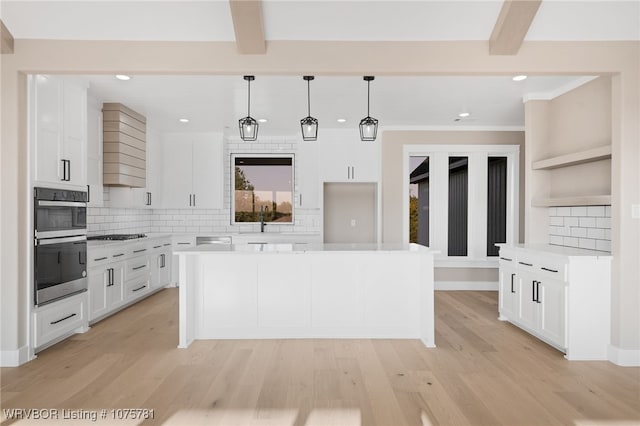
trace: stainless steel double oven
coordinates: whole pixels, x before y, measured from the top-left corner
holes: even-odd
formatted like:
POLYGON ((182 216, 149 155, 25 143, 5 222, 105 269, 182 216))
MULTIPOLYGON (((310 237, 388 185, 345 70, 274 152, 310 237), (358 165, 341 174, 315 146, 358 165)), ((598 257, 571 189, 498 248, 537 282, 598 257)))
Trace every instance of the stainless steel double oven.
POLYGON ((87 239, 86 212, 87 192, 36 187, 34 192, 34 303, 37 307, 87 290, 87 239))

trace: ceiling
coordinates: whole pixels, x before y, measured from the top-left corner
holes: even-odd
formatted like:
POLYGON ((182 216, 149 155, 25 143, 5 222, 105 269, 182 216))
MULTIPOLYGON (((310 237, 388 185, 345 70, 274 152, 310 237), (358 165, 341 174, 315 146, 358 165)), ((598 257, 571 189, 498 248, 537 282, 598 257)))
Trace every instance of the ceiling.
MULTIPOLYGON (((264 36, 268 40, 488 40, 502 6, 502 0, 440 1, 357 1, 263 0, 264 36)), ((235 37, 228 0, 172 1, 157 0, 133 1, 45 1, 1 0, 0 17, 16 39, 129 40, 234 41, 235 37)), ((640 1, 544 0, 541 5, 524 40, 640 40, 640 1)))
MULTIPOLYGON (((262 0, 264 39, 269 40, 359 40, 370 41, 393 40, 489 40, 503 4, 502 0, 440 1, 358 1, 262 0)), ((35 1, 1 0, 0 17, 16 39, 129 40, 234 41, 235 36, 229 0, 187 1, 35 1)), ((582 76, 531 77, 523 82, 513 82, 509 76, 484 77, 462 76, 393 77, 377 77, 371 88, 371 115, 379 120, 382 127, 462 126, 520 128, 524 123, 523 95, 549 97, 584 80, 582 76), (460 112, 472 113, 469 118, 456 121, 460 112)), ((238 119, 247 114, 246 84, 240 76, 137 76, 126 82, 115 80, 113 76, 88 76, 91 95, 103 102, 122 102, 146 115, 153 127, 161 131, 219 131, 227 127, 235 129, 238 119), (177 121, 182 117, 191 119, 186 125, 177 121)), ((640 40, 640 1, 568 1, 544 0, 540 6, 524 40, 640 40)), ((306 85, 300 76, 258 76, 252 87, 251 116, 270 120, 261 126, 260 135, 298 133, 298 120, 306 115, 306 85)), ((311 114, 319 119, 321 128, 355 127, 366 114, 366 85, 360 77, 322 77, 311 83, 311 114), (337 118, 347 119, 345 124, 336 123, 337 118)))
MULTIPOLYGON (((380 76, 371 83, 371 116, 380 119, 380 127, 471 126, 521 128, 524 124, 523 96, 548 98, 587 80, 581 77, 531 77, 521 82, 515 82, 508 76, 482 77, 443 76, 407 77, 380 76), (469 118, 459 119, 459 112, 470 112, 469 118)), ((130 81, 119 81, 113 75, 85 76, 90 84, 89 94, 100 102, 120 102, 147 116, 150 126, 159 131, 223 131, 224 127, 236 128, 238 119, 247 115, 247 83, 239 76, 134 76, 130 81), (178 118, 189 118, 189 123, 180 123, 178 118)), ((257 76, 251 87, 251 116, 257 119, 266 118, 269 122, 261 124, 260 135, 289 135, 299 132, 299 120, 307 115, 307 92, 306 83, 301 76, 257 76)), ((319 119, 320 128, 355 128, 366 114, 367 88, 361 77, 318 76, 311 84, 311 115, 319 119), (337 122, 338 117, 347 119, 343 124, 337 122)))

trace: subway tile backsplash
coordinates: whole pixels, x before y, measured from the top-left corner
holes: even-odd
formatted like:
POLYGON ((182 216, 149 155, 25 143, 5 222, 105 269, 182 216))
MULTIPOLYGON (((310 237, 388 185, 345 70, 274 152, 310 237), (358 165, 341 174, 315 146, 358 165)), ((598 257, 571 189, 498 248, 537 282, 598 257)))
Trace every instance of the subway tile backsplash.
POLYGON ((588 206, 554 207, 549 208, 549 244, 611 252, 611 208, 608 206, 588 206))
MULTIPOLYGON (((231 211, 230 184, 231 168, 230 161, 224 161, 224 208, 220 209, 130 209, 108 208, 88 208, 87 220, 89 234, 120 233, 196 233, 217 234, 247 232, 260 232, 260 224, 231 225, 231 211)), ((297 153, 297 137, 287 137, 262 138, 260 143, 246 143, 235 137, 226 139, 224 148, 225 158, 235 153, 250 154, 297 153)), ((294 223, 286 225, 269 224, 265 229, 265 233, 298 233, 311 234, 320 233, 320 209, 304 209, 297 207, 294 212, 294 223)), ((104 199, 108 204, 110 190, 105 186, 104 199)), ((295 166, 295 181, 299 178, 299 169, 295 166)), ((294 202, 299 199, 297 191, 294 195, 294 202)))

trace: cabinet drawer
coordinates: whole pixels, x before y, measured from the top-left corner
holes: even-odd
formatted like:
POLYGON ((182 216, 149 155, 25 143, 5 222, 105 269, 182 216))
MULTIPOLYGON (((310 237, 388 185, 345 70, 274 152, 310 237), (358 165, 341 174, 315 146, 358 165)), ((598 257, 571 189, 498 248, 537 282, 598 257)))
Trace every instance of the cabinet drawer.
POLYGON ((39 347, 57 338, 66 334, 75 329, 87 324, 86 311, 86 293, 79 295, 48 305, 37 310, 34 314, 35 339, 34 346, 39 347))
POLYGON ((110 254, 108 250, 100 249, 96 250, 94 249, 88 248, 88 265, 87 265, 89 269, 104 265, 110 261, 110 254))
POLYGON ((534 272, 537 270, 536 267, 537 259, 535 255, 528 253, 518 252, 516 258, 514 258, 514 263, 515 261, 517 267, 522 271, 529 271, 534 272))
POLYGON ((128 280, 132 278, 144 275, 149 273, 149 260, 147 256, 140 256, 126 261, 126 279, 128 280))
POLYGON ((125 299, 128 300, 134 299, 144 294, 148 291, 150 287, 148 278, 141 278, 139 279, 133 279, 126 282, 125 289, 125 299))
POLYGON ((566 263, 559 259, 548 258, 544 257, 539 259, 536 266, 539 274, 541 276, 561 281, 568 281, 568 277, 567 274, 568 270, 568 266, 566 263))

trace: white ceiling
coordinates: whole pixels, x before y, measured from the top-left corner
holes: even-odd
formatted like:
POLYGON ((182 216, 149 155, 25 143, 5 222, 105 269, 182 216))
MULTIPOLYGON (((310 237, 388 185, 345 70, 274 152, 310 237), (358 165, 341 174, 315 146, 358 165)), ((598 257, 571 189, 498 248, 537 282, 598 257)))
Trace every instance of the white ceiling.
MULTIPOLYGON (((302 0, 263 0, 265 39, 271 40, 488 40, 502 5, 502 0, 440 1, 324 1, 302 0)), ((153 0, 139 1, 47 1, 3 0, 0 4, 0 17, 16 39, 160 40, 207 41, 231 41, 235 39, 228 0, 174 1, 153 0)), ((544 0, 534 20, 525 40, 640 40, 640 0, 578 1, 544 0)))
MULTIPOLYGON (((379 119, 381 127, 400 126, 404 127, 445 126, 520 127, 524 125, 523 95, 531 94, 538 96, 551 95, 582 80, 577 77, 530 77, 522 82, 514 82, 509 76, 491 77, 400 77, 384 76, 375 78, 371 85, 371 116, 379 119), (457 121, 458 114, 463 111, 472 114, 469 118, 457 121)), ((247 115, 247 86, 241 76, 134 76, 130 81, 119 81, 111 75, 96 76, 84 76, 90 83, 90 95, 100 102, 120 102, 147 116, 150 127, 160 131, 223 131, 225 126, 235 132, 237 120, 247 115), (179 123, 178 118, 187 118, 191 121, 186 124, 179 123)), ((255 119, 268 118, 269 122, 261 124, 260 135, 289 135, 299 133, 299 120, 307 115, 306 83, 301 76, 257 76, 251 87, 251 114, 255 119)), ((319 119, 320 128, 356 128, 361 118, 366 116, 366 84, 361 77, 320 77, 311 82, 311 115, 319 119), (338 118, 348 119, 344 124, 336 123, 338 118)))
MULTIPOLYGON (((354 1, 262 0, 266 40, 488 40, 502 5, 502 0, 438 1, 354 1)), ((36 1, 16 0, 1 0, 0 16, 16 39, 159 40, 203 41, 234 41, 235 37, 228 0, 186 1, 36 1)), ((379 77, 372 84, 372 115, 380 120, 381 126, 475 126, 520 127, 524 123, 522 99, 526 94, 557 91, 579 77, 534 77, 520 83, 513 82, 509 76, 496 77, 379 77), (465 109, 472 114, 470 118, 456 122, 457 114, 465 109)), ((124 103, 146 115, 154 127, 161 131, 219 131, 226 126, 235 130, 237 119, 246 115, 246 84, 240 76, 136 76, 129 82, 120 82, 110 76, 86 76, 91 84, 91 93, 101 101, 124 103), (176 120, 186 116, 192 121, 185 125, 176 120)), ((527 40, 640 40, 640 1, 570 1, 544 0, 527 35, 527 40)), ((306 115, 306 87, 301 77, 258 77, 252 87, 252 117, 270 119, 261 128, 261 135, 298 133, 298 120, 306 115)), ((312 115, 319 119, 321 128, 354 127, 366 113, 366 84, 357 77, 320 77, 312 83, 312 115), (347 124, 337 124, 336 118, 347 118, 347 124)))

